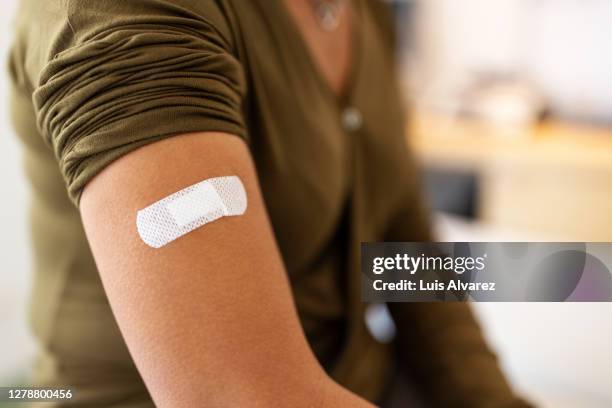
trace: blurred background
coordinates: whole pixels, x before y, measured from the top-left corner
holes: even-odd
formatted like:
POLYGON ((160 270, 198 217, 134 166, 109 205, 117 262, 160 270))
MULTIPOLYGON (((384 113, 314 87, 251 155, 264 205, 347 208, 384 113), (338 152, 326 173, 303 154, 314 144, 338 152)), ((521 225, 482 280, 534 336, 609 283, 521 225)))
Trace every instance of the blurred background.
MULTIPOLYGON (((608 44, 612 36, 612 0, 396 0, 391 2, 396 12, 400 35, 401 85, 405 90, 411 119, 406 135, 422 166, 428 199, 435 212, 436 230, 440 241, 612 241, 612 53, 608 44)), ((612 407, 612 352, 608 349, 612 341, 612 304, 480 304, 473 305, 515 388, 542 407, 612 407)), ((26 377, 35 346, 27 328, 27 298, 30 280, 30 263, 27 221, 27 185, 21 168, 20 149, 8 121, 8 84, 6 75, 0 76, 0 183, 3 192, 0 237, 0 385, 18 384, 26 377)), ((5 0, 0 18, 0 58, 5 61, 10 42, 10 22, 18 0, 5 0)))
MULTIPOLYGON (((435 210, 439 240, 455 241, 612 241, 612 55, 609 44, 612 35, 612 0, 417 0, 394 2, 401 34, 402 81, 409 103, 411 118, 407 136, 421 163, 430 204, 435 210)), ((473 305, 515 388, 543 407, 612 407, 612 355, 608 346, 612 341, 612 304, 522 304, 482 303, 473 305)))

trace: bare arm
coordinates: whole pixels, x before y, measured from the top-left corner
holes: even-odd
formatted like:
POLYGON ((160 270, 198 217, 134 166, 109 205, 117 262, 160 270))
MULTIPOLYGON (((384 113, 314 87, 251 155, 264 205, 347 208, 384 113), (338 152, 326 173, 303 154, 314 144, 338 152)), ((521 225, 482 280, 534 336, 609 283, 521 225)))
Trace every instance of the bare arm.
POLYGON ((157 406, 165 407, 218 406, 371 406, 333 382, 320 367, 307 343, 294 308, 286 275, 265 210, 248 150, 243 141, 230 135, 218 133, 196 133, 173 137, 141 148, 114 162, 86 186, 80 205, 85 229, 110 302, 133 358, 157 406), (249 204, 244 216, 222 218, 203 226, 159 249, 147 247, 138 236, 135 221, 137 211, 174 192, 208 178, 228 175, 238 175, 245 185, 249 204))

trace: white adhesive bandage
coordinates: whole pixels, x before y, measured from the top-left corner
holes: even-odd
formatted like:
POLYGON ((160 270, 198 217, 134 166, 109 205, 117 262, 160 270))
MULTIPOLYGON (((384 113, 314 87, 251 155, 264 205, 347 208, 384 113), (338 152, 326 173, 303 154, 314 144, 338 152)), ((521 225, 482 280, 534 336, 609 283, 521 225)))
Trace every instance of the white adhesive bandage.
POLYGON ((138 212, 136 222, 139 235, 146 244, 154 248, 159 248, 203 225, 225 216, 243 215, 247 207, 247 197, 243 184, 238 176, 228 176, 208 179, 190 186, 156 202, 138 212))

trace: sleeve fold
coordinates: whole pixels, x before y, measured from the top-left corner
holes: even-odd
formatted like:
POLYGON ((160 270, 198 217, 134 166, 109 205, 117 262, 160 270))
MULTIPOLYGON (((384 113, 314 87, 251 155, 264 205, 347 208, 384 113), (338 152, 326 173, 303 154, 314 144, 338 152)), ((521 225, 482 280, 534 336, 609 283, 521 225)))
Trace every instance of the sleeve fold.
MULTIPOLYGON (((100 3, 83 1, 77 14, 72 14, 69 21, 73 34, 71 40, 55 41, 53 56, 42 69, 33 97, 41 133, 56 155, 71 198, 76 204, 87 182, 113 160, 141 146, 177 134, 198 131, 218 131, 225 132, 247 139, 242 113, 242 102, 246 92, 243 68, 231 51, 227 41, 209 21, 180 10, 159 6, 160 2, 145 15, 133 13, 129 8, 101 14, 100 3)), ((142 8, 147 3, 141 0, 133 3, 142 8)))

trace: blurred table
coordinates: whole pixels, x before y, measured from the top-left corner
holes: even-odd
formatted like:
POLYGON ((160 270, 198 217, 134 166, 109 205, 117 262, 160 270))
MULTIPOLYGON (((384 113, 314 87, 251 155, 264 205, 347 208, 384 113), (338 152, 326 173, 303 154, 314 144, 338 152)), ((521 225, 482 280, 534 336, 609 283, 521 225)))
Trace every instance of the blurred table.
POLYGON ((474 173, 478 179, 478 217, 487 224, 542 234, 561 241, 612 241, 612 129, 550 121, 534 127, 503 126, 472 119, 455 119, 431 113, 417 113, 412 115, 408 133, 411 144, 417 156, 426 167, 474 173))

